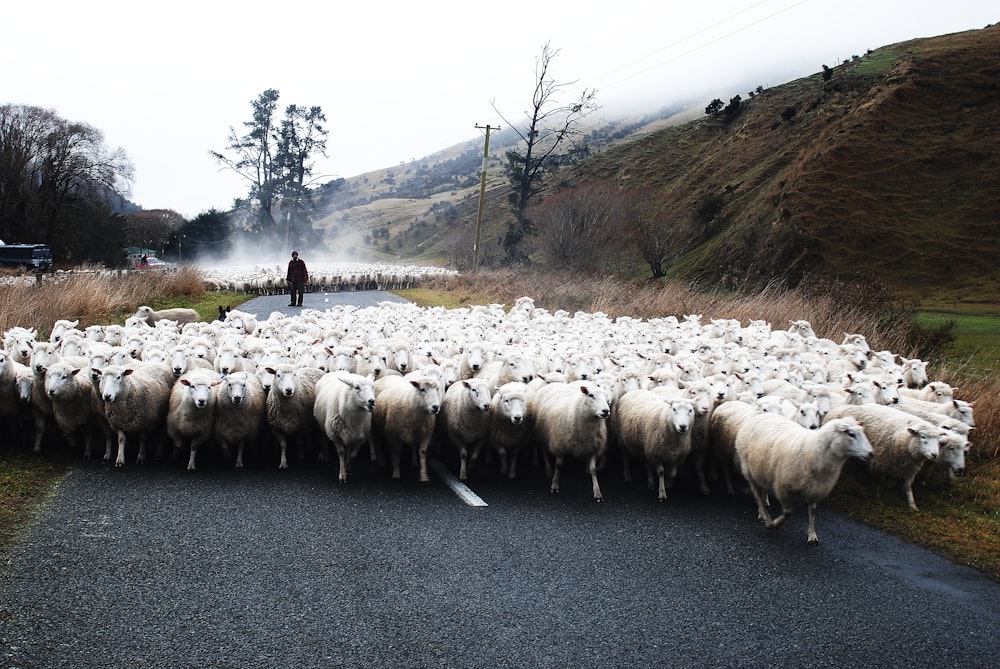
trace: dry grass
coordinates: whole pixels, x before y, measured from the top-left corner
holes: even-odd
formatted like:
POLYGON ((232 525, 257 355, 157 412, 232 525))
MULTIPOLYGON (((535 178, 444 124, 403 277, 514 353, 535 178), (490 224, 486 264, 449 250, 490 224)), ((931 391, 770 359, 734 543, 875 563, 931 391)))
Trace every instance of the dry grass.
POLYGON ((79 320, 79 329, 91 325, 119 322, 144 303, 156 307, 170 296, 195 300, 205 292, 200 274, 195 268, 183 268, 176 271, 110 272, 83 272, 70 275, 44 275, 39 282, 21 283, 5 286, 0 299, 0 331, 6 331, 14 326, 35 327, 39 330, 39 338, 46 338, 53 323, 59 319, 79 320))

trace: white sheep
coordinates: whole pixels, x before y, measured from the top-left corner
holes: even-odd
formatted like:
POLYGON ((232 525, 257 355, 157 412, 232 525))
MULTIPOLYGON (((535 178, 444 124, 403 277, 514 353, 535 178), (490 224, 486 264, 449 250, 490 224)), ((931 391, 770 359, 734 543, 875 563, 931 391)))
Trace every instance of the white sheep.
POLYGON ((232 446, 236 445, 235 468, 243 468, 243 457, 247 442, 256 439, 264 422, 266 398, 263 387, 256 375, 245 372, 235 372, 226 376, 216 390, 216 406, 213 426, 215 439, 220 445, 226 457, 230 457, 232 446))
POLYGON ((825 420, 847 417, 854 418, 864 425, 864 429, 875 451, 875 456, 870 465, 870 471, 876 483, 879 479, 888 477, 901 480, 908 508, 913 511, 918 510, 913 497, 912 482, 925 463, 934 461, 938 457, 941 428, 922 419, 891 407, 873 404, 858 406, 846 405, 832 409, 825 420))
POLYGON ((460 459, 459 479, 463 481, 467 480, 469 459, 474 463, 489 440, 491 400, 489 388, 484 380, 473 378, 459 381, 451 385, 445 393, 438 420, 439 429, 459 453, 460 459))
POLYGON ((735 489, 732 483, 732 472, 740 470, 736 454, 735 445, 736 436, 740 428, 747 418, 763 413, 761 409, 756 403, 749 403, 741 401, 727 401, 717 406, 711 413, 709 435, 710 450, 722 472, 728 495, 735 495, 735 489))
POLYGON ((516 478, 516 469, 518 457, 521 451, 530 441, 529 423, 526 419, 526 407, 528 386, 522 382, 510 382, 501 386, 494 391, 491 401, 490 422, 490 444, 500 456, 500 473, 512 479, 516 478))
POLYGON ((19 422, 23 416, 23 410, 25 406, 21 401, 18 393, 17 380, 19 374, 30 375, 30 368, 16 361, 13 354, 5 350, 0 350, 0 420, 4 425, 8 425, 12 422, 19 422))
POLYGON ((118 449, 115 467, 122 467, 125 463, 127 434, 138 434, 139 443, 138 464, 145 462, 148 438, 153 435, 161 437, 169 405, 170 385, 163 380, 162 374, 148 369, 145 364, 132 366, 109 365, 102 370, 92 370, 100 376, 99 389, 104 405, 104 414, 110 426, 117 433, 118 449))
POLYGON ((930 402, 947 403, 954 399, 954 394, 957 389, 953 388, 947 383, 940 381, 932 381, 921 388, 909 388, 903 387, 899 388, 899 393, 901 398, 906 397, 930 402))
POLYGON ((667 490, 676 475, 678 468, 691 451, 691 431, 695 415, 694 403, 690 399, 670 398, 654 391, 638 389, 624 394, 617 402, 611 416, 609 427, 612 438, 622 449, 625 481, 630 481, 629 456, 643 460, 646 467, 649 488, 654 489, 654 470, 658 480, 658 498, 661 502, 667 499, 667 490))
POLYGON ((607 419, 610 414, 610 407, 606 393, 602 388, 581 382, 567 383, 555 382, 544 385, 529 395, 528 411, 533 418, 533 433, 540 446, 555 459, 550 489, 553 493, 558 492, 561 467, 566 456, 572 456, 585 460, 591 477, 594 500, 600 502, 604 500, 597 477, 597 462, 604 456, 607 446, 607 419))
POLYGON ((815 526, 817 503, 826 498, 836 484, 845 461, 850 457, 871 461, 874 455, 873 447, 859 423, 851 418, 831 419, 818 430, 809 430, 780 415, 767 413, 746 417, 737 433, 735 447, 740 467, 758 507, 759 517, 768 528, 778 528, 792 512, 793 496, 803 497, 808 507, 808 544, 819 544, 815 526), (781 514, 772 520, 765 503, 765 494, 772 492, 782 506, 781 514))
POLYGON ((264 370, 275 378, 266 399, 266 415, 267 423, 280 448, 280 456, 279 469, 288 469, 287 450, 289 437, 295 437, 298 442, 300 459, 304 457, 306 445, 315 428, 315 419, 313 415, 316 392, 315 385, 325 373, 321 370, 307 367, 297 368, 290 364, 282 364, 275 367, 269 367, 264 370))
POLYGON ((966 402, 962 400, 954 399, 947 402, 931 402, 905 397, 894 407, 901 411, 937 422, 934 418, 929 417, 944 416, 951 417, 964 423, 972 429, 976 426, 973 413, 974 402, 966 402))
POLYGON ((160 321, 172 321, 179 324, 192 323, 200 321, 200 316, 196 310, 187 308, 173 308, 169 309, 155 310, 148 306, 142 305, 136 311, 135 316, 149 325, 153 326, 160 321))
POLYGON ((391 457, 392 479, 399 479, 401 452, 404 445, 412 448, 419 465, 419 481, 424 482, 430 481, 427 469, 427 451, 434 431, 437 415, 440 411, 442 400, 441 385, 436 377, 418 375, 405 377, 397 376, 387 376, 375 382, 376 404, 373 416, 372 431, 377 447, 384 453, 387 445, 391 457))
POLYGON ((344 371, 336 371, 324 375, 316 384, 316 395, 314 403, 314 418, 327 439, 333 443, 339 458, 339 481, 346 482, 350 464, 362 446, 367 443, 374 454, 372 435, 372 417, 376 404, 374 382, 371 378, 344 371))
POLYGON ((84 457, 89 459, 91 455, 92 437, 98 425, 93 408, 94 387, 88 370, 73 366, 65 362, 59 362, 49 366, 44 377, 45 392, 51 402, 55 422, 74 449, 80 448, 82 437, 84 457))
POLYGON ((196 459, 198 448, 212 438, 216 401, 216 388, 222 381, 216 373, 205 370, 194 370, 181 376, 171 389, 167 419, 167 432, 173 443, 175 454, 189 448, 188 471, 196 471, 196 459))

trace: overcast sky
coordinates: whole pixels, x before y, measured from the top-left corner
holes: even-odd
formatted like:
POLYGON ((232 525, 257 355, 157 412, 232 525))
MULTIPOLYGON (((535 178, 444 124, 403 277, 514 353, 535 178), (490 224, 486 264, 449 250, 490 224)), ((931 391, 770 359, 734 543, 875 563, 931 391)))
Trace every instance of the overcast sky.
POLYGON ((584 88, 596 88, 603 113, 615 117, 656 110, 681 99, 727 99, 759 84, 771 87, 889 43, 983 27, 1000 19, 996 0, 761 0, 566 2, 539 0, 470 3, 447 0, 362 2, 178 0, 156 2, 52 0, 45 3, 7 3, 0 46, 0 102, 52 108, 63 119, 88 123, 103 132, 108 147, 123 147, 136 167, 131 199, 145 209, 170 208, 189 218, 210 208, 227 209, 248 187, 232 173, 221 171, 208 150, 224 150, 230 126, 242 132, 254 99, 268 87, 280 91, 279 105, 321 106, 328 119, 328 158, 318 161, 316 172, 331 179, 396 165, 481 135, 474 124, 504 125, 491 106, 491 100, 511 122, 522 119, 533 91, 535 62, 545 41, 560 52, 549 69, 556 82, 567 83, 567 100, 584 88))

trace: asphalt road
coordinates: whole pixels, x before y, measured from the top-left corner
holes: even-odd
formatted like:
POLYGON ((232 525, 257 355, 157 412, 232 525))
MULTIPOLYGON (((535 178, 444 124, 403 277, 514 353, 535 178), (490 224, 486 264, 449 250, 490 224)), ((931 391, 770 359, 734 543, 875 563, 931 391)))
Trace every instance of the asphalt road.
MULTIPOLYGON (((756 522, 756 508, 749 495, 701 497, 684 479, 663 504, 641 484, 624 485, 614 459, 600 475, 606 503, 594 504, 582 463, 570 464, 558 495, 550 494, 544 473, 524 466, 512 483, 484 465, 471 472, 469 485, 489 506, 466 505, 438 478, 423 485, 405 468, 402 481, 391 481, 386 472, 361 461, 346 484, 338 484, 335 467, 309 464, 278 472, 274 460, 257 454, 242 473, 206 456, 192 475, 178 462, 116 468, 82 462, 65 478, 0 572, 0 667, 1000 667, 1000 583, 822 508, 817 524, 821 545, 807 546, 804 508, 774 532, 756 522)), ((440 459, 454 472, 458 459, 446 451, 440 459)))

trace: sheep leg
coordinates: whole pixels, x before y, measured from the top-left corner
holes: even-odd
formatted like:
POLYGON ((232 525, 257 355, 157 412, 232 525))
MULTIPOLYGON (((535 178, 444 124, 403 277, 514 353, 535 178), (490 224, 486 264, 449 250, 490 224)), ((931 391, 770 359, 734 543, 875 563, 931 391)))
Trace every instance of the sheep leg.
POLYGON ((117 431, 118 448, 117 457, 115 463, 115 467, 123 467, 125 464, 125 458, 126 442, 127 438, 125 432, 121 430, 117 431))
POLYGON ((347 453, 345 445, 339 442, 335 443, 339 461, 339 469, 338 480, 342 483, 347 482, 347 453))
POLYGON ((187 471, 192 472, 196 471, 196 459, 198 446, 199 444, 194 440, 192 440, 190 448, 190 453, 188 462, 187 467, 187 471))
POLYGON ((786 494, 781 494, 777 491, 774 492, 782 508, 781 514, 774 518, 771 528, 776 529, 791 515, 793 510, 791 497, 786 494))
POLYGON ((710 490, 706 479, 706 475, 705 471, 706 467, 706 458, 704 452, 699 452, 695 457, 695 468, 699 484, 699 488, 702 495, 710 495, 710 490))
POLYGON ((498 450, 498 454, 500 465, 500 472, 501 476, 508 476, 508 458, 506 450, 502 448, 498 450))
POLYGON ((812 502, 808 504, 808 528, 807 543, 811 545, 815 545, 819 544, 819 539, 815 529, 815 521, 817 506, 817 502, 812 502))
POLYGON ((392 478, 397 480, 401 478, 400 471, 400 466, 402 445, 398 441, 394 440, 390 445, 390 449, 392 472, 392 478))
POLYGON ((279 444, 280 450, 280 456, 279 469, 283 470, 288 468, 287 453, 287 437, 282 433, 275 430, 274 435, 279 444))
MULTIPOLYGON (((550 490, 553 493, 559 493, 559 477, 563 459, 562 456, 555 456, 551 483, 550 490)), ((546 463, 548 460, 546 456, 546 463)))
POLYGON ((656 467, 656 471, 658 479, 658 501, 666 501, 667 497, 666 489, 667 490, 665 471, 663 463, 657 463, 656 467))
POLYGON ((241 439, 238 443, 237 450, 237 454, 235 464, 236 469, 241 469, 244 467, 243 458, 245 447, 245 439, 241 439))
POLYGON ((647 461, 645 464, 645 468, 647 476, 647 487, 650 491, 656 489, 657 485, 654 480, 654 476, 658 476, 662 477, 662 465, 656 466, 654 471, 654 466, 647 461))
POLYGON ((623 481, 626 483, 630 483, 632 479, 630 469, 629 456, 627 452, 623 446, 621 450, 623 465, 623 481))
POLYGON ((41 411, 33 411, 34 415, 35 433, 33 447, 33 453, 41 453, 42 449, 41 445, 45 430, 46 422, 46 417, 41 411))
POLYGON ((915 478, 916 474, 913 475, 905 479, 903 483, 903 490, 909 510, 916 512, 920 510, 916 506, 912 490, 912 484, 915 478))
POLYGON ((593 494, 595 502, 603 502, 604 500, 599 484, 597 475, 598 463, 598 456, 593 454, 589 460, 588 468, 592 481, 593 494))
POLYGON ((516 469, 519 451, 515 450, 509 453, 510 460, 508 477, 512 480, 516 477, 516 469))
POLYGON ((768 512, 764 498, 763 492, 759 486, 753 481, 748 479, 750 490, 758 506, 758 518, 764 522, 765 527, 772 528, 773 522, 768 512))
POLYGON ((468 450, 463 446, 459 447, 460 461, 460 466, 459 479, 463 481, 467 480, 468 450))
POLYGON ((416 450, 419 457, 419 478, 420 482, 430 482, 427 465, 427 457, 430 440, 429 438, 420 444, 416 450))

